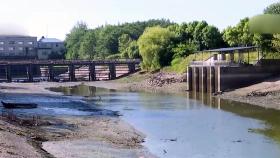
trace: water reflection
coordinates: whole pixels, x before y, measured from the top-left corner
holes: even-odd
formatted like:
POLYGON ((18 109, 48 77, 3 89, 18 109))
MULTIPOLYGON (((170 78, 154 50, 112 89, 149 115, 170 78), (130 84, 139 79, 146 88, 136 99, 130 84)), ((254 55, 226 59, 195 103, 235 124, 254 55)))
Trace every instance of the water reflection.
MULTIPOLYGON (((81 98, 95 97, 99 96, 103 99, 99 106, 106 109, 120 111, 125 116, 121 117, 148 136, 144 145, 145 145, 155 154, 160 157, 226 157, 228 158, 245 157, 264 158, 262 157, 278 158, 280 154, 279 145, 272 140, 280 141, 280 127, 279 123, 280 119, 280 112, 275 110, 267 109, 256 106, 219 99, 206 94, 194 93, 176 95, 145 93, 122 92, 92 87, 81 85, 82 86, 53 88, 52 90, 63 93, 67 95, 77 95, 81 98), (177 138, 176 143, 163 140, 177 138), (164 149, 168 153, 163 153, 164 149)), ((88 101, 89 104, 95 105, 96 101, 88 101)))
POLYGON ((221 99, 217 97, 213 97, 209 94, 197 93, 193 92, 188 95, 190 99, 195 99, 206 105, 211 107, 214 108, 220 109, 224 111, 230 112, 243 117, 253 118, 259 120, 263 121, 266 126, 266 128, 262 129, 248 129, 249 131, 258 133, 263 134, 275 140, 279 143, 280 143, 280 112, 279 110, 269 109, 245 103, 243 103, 227 100, 221 99))
MULTIPOLYGON (((264 122, 267 128, 263 129, 249 129, 249 131, 256 132, 263 134, 275 140, 280 143, 280 112, 276 110, 270 109, 266 109, 261 107, 243 103, 221 99, 217 97, 213 97, 209 94, 192 92, 193 93, 183 94, 180 95, 186 97, 186 99, 177 100, 176 104, 170 100, 170 95, 166 94, 156 95, 152 95, 149 93, 138 93, 137 97, 142 98, 137 100, 133 99, 133 97, 131 101, 132 93, 127 97, 119 97, 115 90, 100 88, 83 85, 77 85, 79 86, 67 87, 50 88, 50 90, 57 92, 61 92, 67 95, 77 95, 81 96, 92 97, 101 96, 103 103, 109 103, 126 102, 126 103, 130 101, 134 103, 133 105, 137 105, 135 102, 141 103, 142 108, 151 109, 168 109, 172 110, 187 109, 193 109, 202 108, 195 102, 197 101, 201 102, 202 105, 221 110, 233 113, 240 116, 244 117, 253 118, 264 122)), ((135 109, 135 107, 126 107, 123 109, 135 109)), ((177 96, 173 96, 175 100, 177 96)))

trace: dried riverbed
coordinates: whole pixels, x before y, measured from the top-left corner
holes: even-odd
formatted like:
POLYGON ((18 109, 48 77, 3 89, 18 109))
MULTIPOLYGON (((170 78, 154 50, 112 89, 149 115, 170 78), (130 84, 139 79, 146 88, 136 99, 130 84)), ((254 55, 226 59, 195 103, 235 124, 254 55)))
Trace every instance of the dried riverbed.
MULTIPOLYGON (((46 117, 44 112, 39 121, 48 123, 33 125, 28 125, 20 123, 25 119, 25 120, 33 122, 33 118, 26 117, 22 118, 18 117, 15 119, 4 117, 0 120, 0 136, 0 149, 1 147, 0 157, 21 157, 71 157, 92 157, 93 154, 96 157, 142 157, 154 157, 149 151, 142 146, 142 142, 144 141, 145 135, 136 130, 131 126, 115 116, 66 116, 62 115, 53 117, 46 117)), ((63 97, 61 93, 52 92, 46 89, 50 87, 69 86, 77 85, 82 83, 49 83, 6 83, 1 85, 1 91, 6 98, 11 98, 8 96, 21 95, 31 95, 30 97, 35 99, 35 98, 47 96, 59 96, 63 97)), ((29 116, 33 115, 31 112, 29 116)))

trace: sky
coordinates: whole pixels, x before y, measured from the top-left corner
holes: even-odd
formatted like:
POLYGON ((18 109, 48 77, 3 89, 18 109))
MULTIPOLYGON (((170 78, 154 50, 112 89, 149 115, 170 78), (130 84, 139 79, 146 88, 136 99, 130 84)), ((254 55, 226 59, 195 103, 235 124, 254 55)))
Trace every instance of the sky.
POLYGON ((277 0, 0 0, 0 34, 21 34, 35 36, 39 37, 44 36, 61 39, 61 40, 65 39, 65 36, 78 21, 82 21, 87 23, 89 28, 94 28, 106 24, 117 24, 127 22, 141 21, 151 19, 158 19, 165 18, 177 23, 188 22, 195 20, 204 20, 222 30, 228 26, 237 24, 241 18, 255 16, 253 15, 261 14, 266 7, 271 4, 277 2, 277 0))

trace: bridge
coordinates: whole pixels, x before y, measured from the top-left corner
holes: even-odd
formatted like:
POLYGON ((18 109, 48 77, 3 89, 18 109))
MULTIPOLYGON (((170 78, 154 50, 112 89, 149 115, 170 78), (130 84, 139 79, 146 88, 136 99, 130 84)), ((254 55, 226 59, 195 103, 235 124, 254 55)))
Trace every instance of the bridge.
POLYGON ((121 59, 119 60, 0 60, 0 81, 5 82, 9 82, 18 81, 22 82, 47 81, 88 81, 107 80, 111 80, 125 76, 135 72, 140 69, 140 59, 121 59))

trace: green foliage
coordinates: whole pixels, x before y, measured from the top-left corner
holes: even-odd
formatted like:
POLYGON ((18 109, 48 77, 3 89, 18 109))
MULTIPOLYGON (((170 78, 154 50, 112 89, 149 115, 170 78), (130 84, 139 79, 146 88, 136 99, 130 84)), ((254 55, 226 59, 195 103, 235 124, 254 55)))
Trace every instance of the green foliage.
POLYGON ((193 43, 189 42, 190 43, 180 43, 176 45, 177 46, 172 48, 172 52, 174 53, 173 58, 185 57, 192 53, 198 49, 197 47, 198 46, 193 43))
POLYGON ((250 33, 249 30, 249 18, 247 18, 240 20, 240 21, 236 26, 232 27, 228 27, 228 28, 224 30, 223 37, 224 41, 228 43, 231 46, 248 46, 253 45, 254 41, 254 34, 250 33))
POLYGON ((128 58, 128 53, 129 53, 127 49, 132 40, 128 34, 123 34, 123 35, 119 37, 119 52, 120 52, 122 57, 124 58, 128 58))
POLYGON ((183 57, 178 58, 174 58, 171 63, 171 66, 164 69, 167 71, 170 71, 179 73, 183 73, 187 72, 188 67, 191 62, 194 61, 200 61, 207 60, 210 56, 211 58, 211 53, 206 52, 200 53, 190 54, 189 56, 182 58, 183 57))
POLYGON ((172 50, 175 55, 174 56, 175 58, 180 57, 184 57, 188 55, 194 51, 200 50, 217 48, 221 46, 222 46, 223 42, 222 41, 222 36, 218 29, 216 27, 209 25, 204 21, 198 22, 200 21, 193 21, 195 22, 188 23, 184 23, 180 25, 176 24, 177 25, 172 25, 168 27, 171 31, 175 33, 175 37, 172 42, 173 46, 172 50))
POLYGON ((96 55, 97 54, 96 49, 96 39, 95 32, 93 30, 89 30, 83 37, 82 41, 80 45, 79 56, 79 58, 84 59, 94 59, 94 58, 96 55))
POLYGON ((138 59, 142 57, 140 57, 139 48, 137 42, 138 41, 133 40, 135 41, 131 41, 128 46, 126 50, 128 53, 128 58, 134 59, 138 59))
POLYGON ((78 59, 80 57, 79 54, 80 45, 84 35, 86 34, 87 30, 87 26, 86 24, 82 22, 78 22, 72 29, 69 34, 66 35, 66 40, 65 40, 67 52, 66 57, 68 59, 78 59))
MULTIPOLYGON (((271 36, 267 35, 266 36, 266 41, 271 41, 271 43, 272 49, 269 49, 277 52, 280 52, 280 36, 279 34, 275 34, 271 36)), ((276 2, 278 3, 274 3, 269 6, 264 10, 264 14, 280 14, 280 2, 276 2)))
POLYGON ((163 28, 159 26, 155 26, 157 27, 151 27, 147 28, 143 34, 139 39, 138 42, 139 50, 143 60, 142 65, 141 65, 143 69, 150 70, 160 69, 161 67, 169 65, 172 59, 173 54, 171 52, 170 48, 169 48, 171 40, 175 37, 175 34, 168 29, 167 28, 163 28))
POLYGON ((123 58, 140 58, 139 51, 139 49, 136 41, 131 39, 129 35, 127 34, 123 34, 119 39, 119 46, 120 56, 123 58))
POLYGON ((280 14, 280 2, 278 2, 273 4, 272 4, 265 9, 264 12, 266 14, 280 14))
POLYGON ((66 41, 65 39, 67 49, 67 53, 66 55, 67 59, 103 59, 108 56, 119 53, 123 53, 123 56, 131 58, 135 57, 139 57, 138 48, 135 41, 142 35, 146 27, 158 26, 166 27, 173 24, 168 20, 163 19, 159 20, 151 20, 142 22, 126 23, 119 25, 107 25, 96 28, 96 29, 88 30, 86 24, 81 22, 74 26, 70 33, 67 36, 66 41), (125 43, 121 43, 124 41, 120 41, 122 35, 130 37, 129 42, 125 43))
POLYGON ((121 59, 122 58, 121 54, 112 54, 114 55, 110 55, 105 58, 107 59, 121 59))
POLYGON ((260 47, 264 50, 266 50, 270 48, 271 42, 271 36, 269 35, 255 33, 251 33, 249 29, 249 18, 243 18, 245 19, 241 19, 239 23, 236 26, 232 27, 231 26, 224 30, 223 33, 223 40, 230 46, 250 46, 255 45, 260 47))

